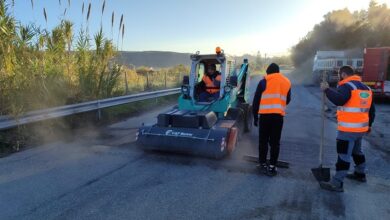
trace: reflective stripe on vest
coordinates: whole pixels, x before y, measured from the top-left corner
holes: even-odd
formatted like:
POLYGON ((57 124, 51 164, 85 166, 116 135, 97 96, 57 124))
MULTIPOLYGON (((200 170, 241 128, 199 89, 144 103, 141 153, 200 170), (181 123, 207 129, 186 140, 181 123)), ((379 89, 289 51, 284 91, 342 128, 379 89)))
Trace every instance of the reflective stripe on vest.
POLYGON ((280 73, 275 73, 264 76, 266 83, 266 87, 261 96, 258 114, 279 114, 283 116, 285 115, 286 104, 288 91, 290 90, 291 84, 289 80, 280 73))
POLYGON ((338 125, 343 127, 350 128, 362 128, 368 126, 369 124, 368 122, 362 123, 352 123, 342 122, 338 122, 338 125))
POLYGON ((353 90, 357 90, 357 87, 351 82, 349 82, 345 83, 352 87, 353 90))
POLYGON ((285 110, 286 107, 285 107, 280 104, 268 104, 270 105, 263 104, 265 105, 260 105, 260 110, 269 109, 280 109, 285 110))
POLYGON ((364 132, 368 131, 369 121, 369 112, 372 102, 372 91, 359 89, 352 81, 356 81, 361 82, 361 78, 358 76, 350 76, 339 83, 340 86, 346 84, 352 88, 351 92, 351 96, 349 100, 342 106, 338 106, 337 110, 338 130, 345 132, 364 132))
POLYGON ((367 108, 361 108, 345 107, 340 107, 340 106, 336 109, 339 111, 354 113, 362 113, 369 112, 369 109, 367 108))
POLYGON ((262 95, 261 98, 264 99, 275 98, 279 98, 283 100, 284 101, 288 100, 287 99, 286 96, 284 96, 280 94, 264 94, 266 95, 262 95))

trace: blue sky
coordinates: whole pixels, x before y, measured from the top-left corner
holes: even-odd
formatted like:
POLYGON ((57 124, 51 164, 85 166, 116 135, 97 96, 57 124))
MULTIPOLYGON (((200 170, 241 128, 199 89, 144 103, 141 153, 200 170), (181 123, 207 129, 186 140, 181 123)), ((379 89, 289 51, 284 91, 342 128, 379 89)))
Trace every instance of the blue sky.
MULTIPOLYGON (((85 6, 84 18, 81 13, 83 0, 72 0, 69 8, 67 0, 61 0, 61 7, 58 0, 34 0, 34 10, 31 6, 31 0, 15 0, 15 7, 13 11, 16 18, 25 24, 33 22, 50 29, 58 24, 66 7, 68 8, 65 18, 75 23, 76 34, 82 25, 86 26, 86 14, 88 3, 92 3, 91 17, 89 23, 89 28, 91 35, 99 29, 101 20, 106 37, 111 38, 111 13, 115 11, 115 22, 113 32, 113 42, 117 42, 120 15, 123 14, 126 31, 122 50, 137 51, 156 50, 186 52, 194 52, 199 50, 203 53, 212 52, 217 45, 222 47, 227 53, 238 55, 245 53, 250 53, 254 54, 258 51, 271 55, 278 55, 287 54, 290 48, 309 32, 314 25, 322 20, 324 14, 333 10, 347 8, 351 10, 360 10, 368 7, 369 0, 276 0, 272 1, 254 0, 199 0, 195 1, 179 0, 106 0, 106 8, 102 18, 101 11, 103 0, 84 0, 85 6), (47 9, 48 20, 47 27, 43 14, 43 7, 47 9)), ((390 6, 390 0, 378 0, 379 3, 386 3, 390 6)))

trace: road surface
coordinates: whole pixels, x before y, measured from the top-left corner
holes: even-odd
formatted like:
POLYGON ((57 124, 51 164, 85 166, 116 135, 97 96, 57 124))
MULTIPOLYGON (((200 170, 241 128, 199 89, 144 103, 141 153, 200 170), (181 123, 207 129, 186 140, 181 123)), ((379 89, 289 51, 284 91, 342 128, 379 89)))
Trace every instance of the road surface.
MULTIPOLYGON (((164 109, 156 109, 136 118, 132 118, 103 128, 91 128, 86 131, 81 131, 70 141, 57 140, 57 142, 35 147, 0 159, 0 219, 388 219, 390 215, 390 199, 389 143, 384 141, 390 137, 388 129, 390 106, 382 103, 378 108, 379 112, 372 136, 363 142, 363 149, 366 153, 368 164, 368 183, 361 184, 345 180, 345 193, 335 193, 321 190, 310 172, 310 168, 318 166, 318 153, 321 117, 320 91, 316 88, 299 85, 293 81, 292 102, 288 107, 283 133, 280 159, 290 162, 290 169, 279 169, 278 176, 272 178, 258 174, 253 164, 243 160, 242 155, 257 154, 257 131, 244 135, 232 156, 219 161, 186 156, 143 152, 134 145, 136 127, 143 122, 153 123, 157 114, 164 109)), ((333 169, 336 158, 335 147, 336 125, 332 116, 329 112, 326 122, 325 155, 325 165, 333 169)), ((256 77, 252 82, 252 92, 260 78, 256 77)))

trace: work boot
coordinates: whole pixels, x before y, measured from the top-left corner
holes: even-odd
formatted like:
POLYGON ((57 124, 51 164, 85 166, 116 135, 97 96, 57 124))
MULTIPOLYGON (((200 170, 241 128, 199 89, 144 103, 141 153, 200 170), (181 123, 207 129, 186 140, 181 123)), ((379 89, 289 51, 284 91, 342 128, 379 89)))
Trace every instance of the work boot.
POLYGON ((350 179, 360 182, 367 182, 366 175, 367 174, 361 173, 354 172, 354 173, 347 174, 346 178, 347 177, 349 179, 350 179))
POLYGON ((268 165, 265 163, 261 163, 263 164, 259 164, 258 163, 257 168, 261 173, 266 174, 267 174, 268 169, 268 165))
POLYGON ((270 165, 268 168, 267 175, 270 176, 276 176, 277 174, 277 169, 274 165, 270 165))
POLYGON ((331 191, 342 192, 344 192, 343 185, 343 183, 341 183, 338 185, 335 184, 331 182, 327 182, 321 181, 320 183, 320 187, 323 189, 331 191))

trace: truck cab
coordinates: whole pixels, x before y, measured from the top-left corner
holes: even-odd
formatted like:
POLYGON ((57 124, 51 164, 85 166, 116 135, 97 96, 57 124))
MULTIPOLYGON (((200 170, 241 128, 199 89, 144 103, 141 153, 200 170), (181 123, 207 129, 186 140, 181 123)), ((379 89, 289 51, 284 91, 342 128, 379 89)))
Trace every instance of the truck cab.
POLYGON ((368 48, 364 49, 364 64, 362 78, 363 82, 367 85, 370 86, 375 96, 384 97, 390 98, 390 47, 380 47, 376 48, 368 48))
POLYGON ((314 58, 313 67, 313 75, 312 79, 314 84, 319 84, 323 79, 333 86, 337 85, 339 80, 338 70, 343 66, 348 65, 354 68, 358 73, 362 73, 363 65, 363 58, 360 51, 317 51, 317 52, 314 58))

